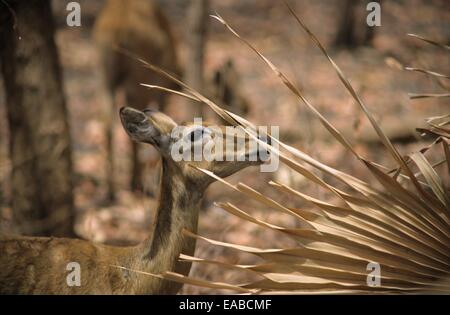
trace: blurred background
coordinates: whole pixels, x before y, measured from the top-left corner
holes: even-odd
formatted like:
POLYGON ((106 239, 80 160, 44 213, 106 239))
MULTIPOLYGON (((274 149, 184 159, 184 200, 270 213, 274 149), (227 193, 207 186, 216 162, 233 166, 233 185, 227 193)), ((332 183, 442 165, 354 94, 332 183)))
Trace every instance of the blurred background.
MULTIPOLYGON (((171 40, 176 53, 181 76, 207 96, 258 125, 279 126, 281 140, 306 152, 322 162, 361 178, 366 176, 358 162, 335 140, 253 52, 209 15, 216 12, 287 75, 328 120, 356 145, 358 152, 389 168, 394 167, 362 113, 342 85, 328 61, 300 28, 282 1, 262 0, 225 0, 197 1, 208 6, 195 5, 189 0, 159 0, 154 2, 167 19, 173 34, 171 40)), ((72 182, 65 191, 66 197, 58 202, 67 206, 74 228, 57 234, 75 234, 79 237, 108 244, 122 245, 137 244, 151 233, 157 199, 153 187, 156 174, 155 153, 151 148, 142 149, 138 154, 144 165, 140 173, 143 179, 142 187, 130 188, 132 170, 131 144, 118 119, 119 106, 131 105, 121 89, 114 94, 113 131, 114 198, 110 198, 108 171, 108 136, 105 131, 111 106, 102 77, 104 58, 93 37, 93 27, 106 1, 80 0, 82 26, 69 27, 66 22, 68 1, 56 0, 52 2, 56 48, 65 108, 60 114, 66 117, 70 134, 70 151, 61 150, 60 161, 65 158, 71 161, 62 165, 54 187, 60 187, 61 174, 65 172, 72 182)), ((381 1, 381 27, 369 28, 366 23, 366 1, 301 0, 289 2, 340 66, 387 134, 404 155, 424 146, 429 140, 420 138, 415 128, 425 125, 425 118, 450 113, 449 98, 423 98, 411 100, 407 93, 442 93, 440 82, 422 74, 403 70, 404 66, 428 69, 447 74, 450 69, 448 53, 444 50, 407 36, 414 33, 446 44, 450 44, 450 3, 445 0, 381 1)), ((11 124, 24 115, 32 119, 35 109, 18 108, 7 116, 8 67, 4 65, 0 96, 0 233, 53 234, 51 228, 35 229, 36 224, 25 228, 31 219, 45 226, 48 220, 43 213, 38 217, 27 212, 18 220, 14 213, 14 205, 30 206, 14 198, 25 198, 33 185, 56 194, 58 188, 48 188, 43 176, 31 182, 19 177, 24 165, 16 162, 28 152, 29 144, 13 145, 13 141, 22 141, 20 135, 11 137, 11 124)), ((230 201, 252 211, 258 217, 283 226, 293 226, 292 218, 269 210, 216 182, 208 189, 199 223, 199 234, 218 240, 266 248, 289 247, 291 241, 242 221, 215 207, 214 201, 230 201)), ((266 185, 269 180, 280 181, 323 200, 333 197, 308 185, 305 179, 283 166, 275 173, 262 174, 256 169, 246 169, 229 179, 234 183, 241 181, 270 196, 276 193, 266 185)), ((168 96, 163 110, 178 122, 189 121, 200 114, 209 120, 220 122, 208 108, 194 106, 179 96, 168 96)), ((254 258, 198 242, 196 255, 241 264, 256 263, 254 258)), ((237 273, 218 271, 213 267, 193 265, 191 276, 233 283, 245 282, 237 273)), ((310 207, 286 196, 276 196, 285 206, 310 207)), ((214 293, 208 290, 185 286, 182 293, 214 293)), ((7 38, 3 35, 1 50, 7 50, 7 38)), ((155 84, 149 69, 149 78, 141 83, 155 84)), ((3 16, 8 10, 0 5, 3 16)), ((9 55, 4 52, 2 63, 9 55)), ((45 195, 39 202, 46 203, 45 195)), ((157 28, 148 32, 161 32, 157 28)))

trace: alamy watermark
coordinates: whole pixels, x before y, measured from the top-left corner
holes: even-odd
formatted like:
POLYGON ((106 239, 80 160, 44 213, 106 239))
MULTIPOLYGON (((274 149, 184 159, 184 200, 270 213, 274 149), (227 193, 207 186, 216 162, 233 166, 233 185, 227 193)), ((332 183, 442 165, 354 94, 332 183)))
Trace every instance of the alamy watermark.
POLYGON ((229 126, 224 127, 214 126, 203 126, 202 118, 195 118, 193 126, 178 126, 172 130, 171 135, 173 142, 170 153, 173 160, 177 162, 205 161, 209 162, 216 161, 231 161, 264 162, 260 167, 261 172, 275 172, 278 168, 279 162, 279 158, 277 154, 270 154, 270 150, 278 150, 278 142, 272 139, 278 139, 279 133, 279 126, 260 126, 255 129, 229 126))
POLYGON ((366 282, 369 287, 380 287, 381 285, 381 267, 379 263, 373 262, 371 262, 367 265, 366 270, 371 272, 368 274, 366 282))
POLYGON ((80 27, 81 25, 81 6, 78 2, 74 1, 68 3, 66 7, 66 11, 70 11, 69 12, 66 18, 66 22, 68 26, 73 27, 80 27))
POLYGON ((371 27, 377 26, 381 26, 381 7, 380 3, 376 2, 369 2, 366 7, 366 10, 370 12, 367 16, 366 21, 367 25, 371 27))
POLYGON ((69 287, 80 287, 81 285, 81 267, 79 263, 77 262, 69 262, 66 266, 66 270, 70 272, 66 275, 66 282, 69 287))

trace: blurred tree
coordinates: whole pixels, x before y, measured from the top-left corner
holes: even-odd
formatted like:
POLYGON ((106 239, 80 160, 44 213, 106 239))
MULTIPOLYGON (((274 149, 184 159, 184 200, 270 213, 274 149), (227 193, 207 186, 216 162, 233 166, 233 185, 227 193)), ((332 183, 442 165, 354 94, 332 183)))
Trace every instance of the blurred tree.
POLYGON ((0 55, 1 71, 4 77, 8 120, 10 133, 10 155, 12 162, 12 204, 15 222, 23 234, 34 235, 44 235, 67 236, 73 235, 73 212, 71 144, 60 69, 54 37, 54 27, 50 0, 8 0, 0 2, 0 55))
MULTIPOLYGON (((186 36, 188 48, 187 53, 185 75, 185 82, 190 86, 200 92, 203 92, 204 88, 204 56, 207 33, 207 27, 209 15, 209 0, 198 0, 194 1, 191 1, 188 11, 188 23, 186 36)), ((202 112, 201 105, 193 100, 191 104, 192 113, 194 117, 202 117, 202 112)))
POLYGON ((342 5, 342 11, 339 17, 338 31, 334 42, 335 46, 349 48, 354 48, 361 45, 371 45, 375 34, 376 27, 372 27, 367 24, 366 19, 369 13, 366 9, 368 2, 376 2, 381 3, 381 0, 375 1, 371 1, 367 0, 363 1, 357 0, 344 0, 343 2, 339 1, 339 5, 342 5))

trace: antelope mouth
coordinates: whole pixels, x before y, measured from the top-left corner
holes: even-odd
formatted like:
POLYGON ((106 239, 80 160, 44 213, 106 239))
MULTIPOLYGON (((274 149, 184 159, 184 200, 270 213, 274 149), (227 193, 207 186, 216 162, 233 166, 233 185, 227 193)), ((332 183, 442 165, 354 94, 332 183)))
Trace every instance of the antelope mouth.
POLYGON ((267 136, 263 137, 259 136, 258 139, 259 140, 265 143, 265 145, 258 143, 257 142, 257 147, 258 148, 253 151, 246 154, 245 157, 247 161, 253 161, 261 164, 266 162, 270 160, 270 150, 264 145, 270 146, 272 145, 272 141, 270 137, 270 136, 265 135, 267 136))

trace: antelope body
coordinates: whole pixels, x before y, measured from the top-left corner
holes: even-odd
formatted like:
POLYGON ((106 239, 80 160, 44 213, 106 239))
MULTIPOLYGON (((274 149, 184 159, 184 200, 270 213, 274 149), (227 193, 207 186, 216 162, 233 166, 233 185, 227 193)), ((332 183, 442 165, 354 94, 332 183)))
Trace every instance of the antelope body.
MULTIPOLYGON (((0 237, 0 294, 175 294, 181 289, 181 284, 163 280, 159 278, 135 272, 135 270, 155 274, 171 271, 187 275, 190 269, 189 263, 179 261, 179 254, 194 255, 195 240, 184 235, 183 229, 196 233, 201 199, 205 190, 215 179, 192 167, 192 165, 214 172, 217 176, 226 177, 248 166, 261 164, 261 160, 251 161, 252 159, 228 161, 213 160, 209 162, 205 159, 195 162, 175 161, 172 157, 171 150, 176 140, 170 133, 177 125, 171 118, 160 112, 150 111, 144 112, 130 108, 123 108, 120 112, 122 124, 129 135, 133 140, 153 145, 159 152, 162 158, 162 173, 159 205, 157 211, 153 236, 145 240, 140 245, 129 247, 114 247, 77 239, 26 237, 0 237), (69 263, 79 263, 81 275, 80 286, 70 286, 66 280, 72 270, 67 269, 69 263)), ((198 141, 198 130, 202 135, 205 127, 194 126, 197 133, 186 136, 193 143, 198 141)), ((260 154, 258 150, 252 153, 260 154)))

